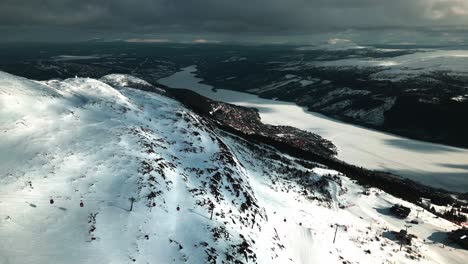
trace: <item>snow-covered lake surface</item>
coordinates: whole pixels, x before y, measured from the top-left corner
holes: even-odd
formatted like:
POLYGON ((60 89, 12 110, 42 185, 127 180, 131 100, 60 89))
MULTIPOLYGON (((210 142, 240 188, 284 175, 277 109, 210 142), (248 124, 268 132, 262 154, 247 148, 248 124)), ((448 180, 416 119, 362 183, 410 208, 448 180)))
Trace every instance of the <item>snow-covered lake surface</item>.
POLYGON ((409 139, 349 124, 334 120, 317 113, 307 111, 303 108, 292 103, 263 99, 255 95, 216 88, 215 92, 212 86, 201 84, 202 79, 196 77, 197 66, 189 66, 168 77, 160 79, 159 82, 170 87, 189 89, 214 100, 222 101, 238 105, 257 108, 264 123, 275 125, 287 125, 310 131, 332 141, 338 148, 338 158, 350 163, 372 169, 388 171, 434 187, 440 187, 453 191, 464 192, 468 191, 468 149, 464 149, 414 140, 409 139))

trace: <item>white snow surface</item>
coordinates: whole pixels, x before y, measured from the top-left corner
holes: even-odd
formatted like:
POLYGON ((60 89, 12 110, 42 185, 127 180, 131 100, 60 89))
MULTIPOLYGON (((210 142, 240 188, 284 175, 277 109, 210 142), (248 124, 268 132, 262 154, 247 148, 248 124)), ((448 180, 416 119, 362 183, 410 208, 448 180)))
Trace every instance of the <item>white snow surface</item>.
POLYGON ((114 86, 125 87, 129 86, 133 84, 143 85, 148 86, 152 86, 148 82, 139 78, 135 77, 131 75, 123 74, 108 74, 110 75, 102 76, 101 80, 114 86))
POLYGON ((173 75, 158 81, 170 87, 179 87, 193 90, 211 99, 249 107, 257 108, 264 123, 275 125, 287 125, 310 131, 332 141, 338 147, 338 158, 350 163, 367 168, 392 172, 396 174, 431 186, 444 188, 453 191, 466 192, 468 188, 468 149, 459 148, 409 139, 338 121, 319 114, 307 111, 303 108, 291 103, 274 100, 262 99, 255 95, 227 90, 218 87, 214 92, 211 86, 200 83, 201 79, 195 77, 196 67, 190 66, 173 75))
POLYGON ((363 189, 344 176, 320 166, 308 170, 287 156, 261 146, 250 146, 243 141, 212 127, 201 118, 177 102, 161 95, 128 88, 115 88, 97 80, 78 78, 61 81, 37 82, 0 72, 0 228, 0 263, 28 264, 45 263, 337 263, 465 263, 468 252, 453 246, 441 247, 443 232, 457 227, 425 211, 419 214, 425 222, 409 230, 418 237, 400 252, 398 243, 385 237, 389 230, 399 231, 406 222, 388 215, 388 207, 395 203, 401 203, 415 210, 416 206, 371 188, 369 196, 361 195, 363 189), (298 180, 314 181, 328 179, 322 192, 310 188, 306 196, 298 180), (211 221, 208 207, 205 203, 214 203, 215 213, 211 221), (333 244, 334 224, 341 224, 333 244), (301 171, 304 175, 294 178, 290 171, 301 171), (131 197, 135 198, 133 210, 129 211, 131 197), (282 159, 268 158, 278 153, 282 159), (418 260, 413 260, 408 256, 423 256, 418 260), (248 261, 241 252, 244 247, 248 261), (338 209, 340 204, 347 208, 338 209))

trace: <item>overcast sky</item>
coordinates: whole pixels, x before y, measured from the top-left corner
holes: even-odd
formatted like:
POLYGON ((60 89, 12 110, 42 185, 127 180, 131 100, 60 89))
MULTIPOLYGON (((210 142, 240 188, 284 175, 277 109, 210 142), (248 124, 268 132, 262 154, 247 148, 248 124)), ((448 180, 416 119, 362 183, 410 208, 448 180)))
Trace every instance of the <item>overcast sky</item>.
POLYGON ((84 40, 93 38, 116 39, 188 40, 192 39, 248 41, 285 42, 304 41, 330 37, 346 37, 368 41, 395 42, 406 42, 418 39, 424 41, 465 42, 468 34, 468 0, 0 0, 0 36, 3 41, 22 40, 52 40, 56 41, 75 40, 84 40))

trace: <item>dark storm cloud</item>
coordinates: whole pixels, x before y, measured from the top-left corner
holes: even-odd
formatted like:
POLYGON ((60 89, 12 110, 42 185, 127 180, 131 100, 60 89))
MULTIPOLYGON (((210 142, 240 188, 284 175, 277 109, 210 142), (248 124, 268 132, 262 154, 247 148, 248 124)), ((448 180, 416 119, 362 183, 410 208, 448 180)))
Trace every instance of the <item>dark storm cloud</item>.
POLYGON ((64 34, 82 36, 135 36, 139 34, 196 33, 243 34, 247 33, 266 34, 304 34, 352 29, 369 30, 390 28, 399 29, 417 28, 421 30, 430 30, 436 27, 468 27, 468 1, 464 0, 0 0, 0 34, 13 39, 13 35, 30 34, 34 36, 43 35, 54 35, 54 31, 64 34))

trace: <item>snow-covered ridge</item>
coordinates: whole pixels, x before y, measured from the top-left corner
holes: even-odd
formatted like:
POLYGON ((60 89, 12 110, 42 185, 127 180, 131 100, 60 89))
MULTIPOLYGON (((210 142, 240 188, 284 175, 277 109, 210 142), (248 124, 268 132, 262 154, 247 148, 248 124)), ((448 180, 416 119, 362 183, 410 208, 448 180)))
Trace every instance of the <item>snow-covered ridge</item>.
POLYGON ((153 86, 151 84, 146 81, 136 77, 130 75, 124 74, 111 74, 101 77, 101 81, 108 83, 114 86, 121 87, 125 87, 135 85, 153 86))
POLYGON ((377 67, 383 69, 371 76, 375 79, 381 79, 397 81, 407 78, 419 76, 425 73, 444 72, 448 72, 453 75, 459 75, 468 76, 468 70, 466 66, 466 62, 468 57, 468 50, 430 50, 384 59, 373 59, 357 58, 311 63, 311 66, 328 67, 340 67, 373 68, 377 67))
POLYGON ((216 133, 208 131, 199 118, 175 101, 157 94, 131 89, 116 89, 98 80, 77 78, 60 81, 35 82, 2 73, 0 81, 1 103, 0 115, 2 122, 0 196, 2 206, 1 237, 11 237, 9 247, 0 247, 0 263, 49 263, 53 259, 61 263, 98 263, 155 262, 162 263, 177 262, 204 263, 211 254, 215 258, 244 259, 243 251, 252 259, 250 230, 236 232, 258 214, 257 221, 261 222, 264 217, 257 205, 244 171, 216 133), (208 220, 210 204, 216 205, 217 213, 231 212, 230 218, 236 216, 232 224, 208 220), (229 235, 229 241, 215 245, 213 239, 224 239, 213 234, 229 235), (132 213, 128 211, 130 205, 129 198, 136 198, 132 213), (79 207, 81 201, 85 206, 79 207))
POLYGON ((297 48, 296 50, 300 51, 315 50, 320 50, 337 51, 356 50, 368 48, 369 47, 358 45, 351 41, 346 39, 332 38, 333 39, 329 39, 326 43, 320 45, 310 46, 305 46, 297 48))
POLYGON ((394 203, 404 203, 415 211, 418 207, 371 188, 369 196, 360 194, 365 190, 342 175, 317 164, 304 164, 265 146, 257 146, 220 131, 178 102, 159 94, 123 88, 126 79, 115 76, 110 80, 120 80, 116 87, 89 78, 76 78, 59 81, 37 82, 0 72, 0 236, 4 242, 0 244, 0 263, 344 263, 462 263, 468 255, 465 251, 439 247, 433 233, 456 228, 452 223, 436 218, 425 210, 418 215, 426 222, 412 229, 418 238, 403 251, 398 251, 399 246, 386 231, 400 230, 406 223, 384 213, 394 203), (333 223, 341 225, 335 244, 333 223), (129 198, 136 198, 131 212, 129 198), (437 244, 424 243, 423 238, 437 244))

